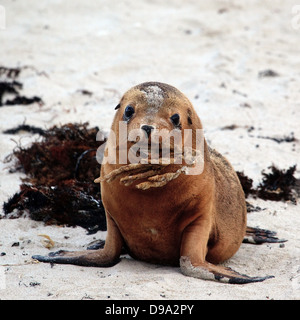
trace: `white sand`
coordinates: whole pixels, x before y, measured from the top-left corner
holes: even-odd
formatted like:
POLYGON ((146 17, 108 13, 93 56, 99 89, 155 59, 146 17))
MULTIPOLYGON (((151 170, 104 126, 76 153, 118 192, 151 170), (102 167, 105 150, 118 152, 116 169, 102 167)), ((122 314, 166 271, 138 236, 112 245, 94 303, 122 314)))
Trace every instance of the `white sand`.
MULTIPOLYGON (((280 144, 257 136, 281 137, 292 132, 300 140, 299 42, 300 32, 291 12, 295 1, 193 1, 172 1, 172 5, 158 1, 106 1, 96 2, 70 1, 6 1, 0 2, 6 8, 6 30, 0 30, 0 65, 11 67, 31 66, 22 71, 18 80, 24 84, 23 94, 29 96, 40 95, 46 104, 41 107, 37 105, 5 107, 0 108, 0 153, 2 161, 19 142, 24 146, 39 137, 21 133, 17 136, 3 135, 2 131, 22 123, 45 127, 68 122, 86 121, 108 131, 119 99, 125 90, 136 84, 146 81, 159 81, 169 83, 184 92, 193 103, 204 125, 207 141, 230 160, 236 170, 244 171, 257 185, 261 178, 261 171, 273 163, 284 169, 298 162, 300 142, 280 144), (278 77, 258 78, 258 72, 271 68, 278 73, 278 77), (232 131, 221 131, 221 127, 234 124, 242 127, 232 131), (93 92, 93 96, 81 95, 81 88, 93 92), (248 133, 246 126, 255 128, 248 133)), ((248 225, 275 230, 279 237, 288 239, 283 248, 276 244, 255 245, 243 244, 237 254, 224 264, 252 276, 274 275, 276 277, 261 283, 242 285, 230 285, 184 277, 179 269, 138 262, 126 257, 117 265, 111 268, 86 268, 66 265, 30 264, 32 254, 46 254, 49 250, 43 247, 39 234, 48 234, 55 242, 55 248, 80 249, 96 238, 105 238, 105 232, 87 236, 85 229, 48 226, 26 219, 0 220, 0 251, 7 254, 0 257, 0 299, 300 299, 300 238, 299 207, 289 203, 258 200, 250 201, 266 210, 248 215, 248 225), (11 246, 18 241, 20 246, 11 246)), ((21 173, 9 174, 7 164, 0 162, 0 204, 19 189, 21 173)))

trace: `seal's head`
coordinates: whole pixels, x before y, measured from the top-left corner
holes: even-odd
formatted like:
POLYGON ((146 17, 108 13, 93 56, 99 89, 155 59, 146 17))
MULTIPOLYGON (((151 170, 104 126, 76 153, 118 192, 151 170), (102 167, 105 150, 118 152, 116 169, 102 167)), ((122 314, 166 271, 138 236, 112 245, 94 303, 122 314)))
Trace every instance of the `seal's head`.
POLYGON ((175 129, 180 130, 185 129, 202 128, 201 123, 194 110, 192 105, 186 96, 177 89, 167 84, 156 82, 147 82, 135 86, 125 93, 116 109, 118 109, 117 120, 127 122, 128 130, 137 129, 143 130, 149 135, 152 130, 157 130, 166 129, 170 131, 175 129))
MULTIPOLYGON (((153 160, 159 162, 172 158, 174 164, 181 163, 183 149, 188 150, 196 149, 197 133, 202 127, 200 120, 188 98, 176 88, 166 84, 157 82, 147 82, 138 85, 127 91, 116 108, 117 111, 112 126, 112 130, 115 134, 116 140, 116 152, 119 153, 118 159, 123 159, 118 163, 136 163, 145 161, 149 163, 150 158, 153 165, 153 160), (127 153, 123 152, 127 149, 127 153)), ((185 160, 189 159, 185 156, 185 160)))

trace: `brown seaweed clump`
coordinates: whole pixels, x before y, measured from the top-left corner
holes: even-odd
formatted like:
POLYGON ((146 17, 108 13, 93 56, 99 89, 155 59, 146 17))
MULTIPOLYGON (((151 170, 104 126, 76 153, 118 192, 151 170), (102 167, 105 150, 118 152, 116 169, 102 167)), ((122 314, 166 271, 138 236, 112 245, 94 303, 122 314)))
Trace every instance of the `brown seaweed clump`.
POLYGON ((244 172, 242 172, 236 171, 237 175, 239 179, 244 192, 246 198, 251 194, 255 193, 255 190, 253 188, 253 180, 245 175, 244 172))
POLYGON ((253 180, 245 176, 243 172, 237 172, 239 179, 245 194, 246 199, 250 195, 266 200, 279 201, 290 201, 296 204, 298 195, 297 194, 299 190, 298 186, 299 182, 294 176, 296 169, 296 165, 292 166, 286 170, 281 170, 273 165, 268 168, 272 172, 266 173, 264 169, 262 172, 263 177, 261 182, 257 188, 253 188, 253 180))
POLYGON ((60 127, 55 126, 43 131, 43 138, 41 142, 35 142, 28 148, 17 147, 13 152, 12 156, 16 159, 13 171, 23 171, 27 175, 20 187, 20 191, 10 198, 3 206, 6 216, 14 211, 14 216, 19 216, 26 212, 34 220, 44 221, 48 224, 65 224, 71 226, 79 225, 85 228, 90 232, 106 229, 105 211, 102 204, 99 184, 93 182, 95 177, 99 176, 100 166, 96 159, 96 152, 101 143, 95 140, 99 128, 87 129, 88 124, 73 124, 69 123, 60 127))
POLYGON ((292 166, 286 170, 281 170, 273 165, 267 169, 271 169, 271 173, 267 173, 264 171, 262 171, 263 178, 261 183, 258 185, 257 192, 257 197, 268 200, 279 201, 283 200, 286 201, 290 200, 296 204, 296 197, 295 193, 296 179, 294 176, 296 169, 296 165, 292 166))

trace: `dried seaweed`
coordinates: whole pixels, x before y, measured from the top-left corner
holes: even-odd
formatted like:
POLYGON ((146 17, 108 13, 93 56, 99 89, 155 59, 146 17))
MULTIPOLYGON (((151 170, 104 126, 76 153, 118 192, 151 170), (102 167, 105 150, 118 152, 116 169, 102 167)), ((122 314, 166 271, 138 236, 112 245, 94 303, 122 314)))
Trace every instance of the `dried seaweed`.
POLYGON ((35 134, 38 134, 42 136, 45 134, 45 130, 41 128, 30 125, 22 124, 10 129, 3 131, 4 134, 16 134, 22 132, 22 131, 35 134))
POLYGON ((93 182, 95 177, 99 175, 100 166, 96 160, 96 151, 101 143, 96 140, 96 135, 99 130, 98 127, 87 129, 88 124, 67 124, 60 127, 55 126, 44 132, 42 141, 33 143, 29 148, 16 147, 12 154, 16 160, 14 164, 15 169, 24 171, 27 176, 20 187, 20 191, 13 196, 2 206, 6 215, 14 212, 17 217, 27 212, 32 219, 47 222, 45 223, 66 224, 72 226, 79 225, 93 232, 100 230, 105 230, 106 226, 104 209, 102 204, 99 184, 93 182))
POLYGON ((258 73, 258 75, 259 78, 270 77, 278 77, 279 75, 278 73, 271 69, 268 69, 261 71, 258 73))
POLYGON ((37 103, 41 105, 43 105, 43 102, 41 98, 36 96, 30 98, 23 96, 19 96, 19 95, 14 98, 15 99, 10 100, 6 100, 4 104, 4 105, 8 106, 17 105, 28 105, 33 103, 37 103))
POLYGON ((91 129, 87 129, 87 123, 81 124, 73 124, 69 123, 60 127, 55 126, 44 132, 43 140, 40 142, 35 142, 28 148, 16 147, 13 153, 15 158, 18 160, 16 166, 21 166, 23 170, 28 176, 27 180, 34 184, 37 183, 43 185, 58 185, 65 180, 74 179, 76 166, 77 166, 77 179, 81 181, 93 181, 99 174, 99 165, 95 159, 96 149, 99 147, 100 143, 96 141, 96 135, 99 130, 97 127, 91 129), (81 162, 81 166, 77 162, 81 155, 86 151, 92 149, 95 151, 87 154, 81 162), (89 166, 83 166, 87 159, 91 162, 89 166))
POLYGON ((8 93, 9 94, 13 94, 17 95, 18 94, 18 90, 22 88, 22 84, 20 82, 16 81, 1 81, 0 84, 0 106, 4 105, 3 104, 3 98, 4 94, 8 93))
POLYGON ((20 91, 23 87, 22 83, 15 80, 19 75, 21 71, 21 68, 11 68, 0 66, 0 77, 3 78, 0 82, 0 106, 27 105, 34 103, 38 103, 42 106, 44 104, 41 98, 37 96, 31 97, 27 97, 20 95, 19 89, 20 91), (4 94, 9 94, 15 96, 10 100, 3 101, 4 94))
POLYGON ((291 132, 290 135, 281 137, 275 137, 261 136, 257 136, 257 138, 264 139, 266 139, 274 141, 280 144, 280 143, 285 142, 289 142, 287 143, 294 142, 298 141, 295 137, 293 132, 291 132))
POLYGON ((286 201, 291 200, 289 201, 296 202, 295 196, 295 192, 293 192, 295 186, 296 180, 294 176, 296 169, 296 165, 292 166, 286 170, 281 170, 274 166, 268 168, 271 169, 271 173, 267 173, 264 171, 262 171, 263 178, 257 189, 257 193, 258 197, 264 199, 268 200, 279 201, 283 200, 286 201))
POLYGON ((248 214, 250 212, 257 212, 261 211, 266 210, 266 208, 262 208, 258 206, 255 206, 250 203, 247 200, 246 203, 247 210, 248 214))
POLYGON ((14 79, 18 77, 21 71, 21 69, 19 68, 12 68, 1 66, 0 67, 0 76, 4 76, 3 75, 8 78, 14 79))
POLYGON ((235 124, 231 124, 233 125, 228 125, 221 128, 221 130, 234 130, 240 127, 241 126, 239 126, 235 124))
POLYGON ((236 171, 237 174, 243 189, 246 198, 251 194, 255 193, 255 190, 253 188, 253 180, 248 177, 242 172, 236 171))
POLYGON ((266 200, 279 201, 290 201, 296 204, 298 195, 297 194, 297 185, 298 180, 294 176, 296 169, 296 165, 292 166, 286 170, 281 170, 273 165, 268 168, 272 172, 266 173, 264 169, 262 172, 263 177, 261 182, 256 189, 253 188, 253 180, 245 176, 243 172, 237 172, 239 179, 245 194, 246 199, 250 195, 266 200))
POLYGON ((99 187, 95 187, 91 191, 91 186, 87 183, 79 183, 74 180, 70 180, 65 186, 32 186, 24 183, 20 187, 21 191, 15 194, 12 198, 5 202, 3 207, 6 214, 12 212, 16 209, 17 213, 15 213, 14 218, 19 217, 26 211, 30 218, 37 221, 43 221, 47 224, 53 224, 73 226, 80 226, 87 229, 89 233, 93 233, 99 230, 106 230, 106 226, 105 215, 101 199, 99 187))

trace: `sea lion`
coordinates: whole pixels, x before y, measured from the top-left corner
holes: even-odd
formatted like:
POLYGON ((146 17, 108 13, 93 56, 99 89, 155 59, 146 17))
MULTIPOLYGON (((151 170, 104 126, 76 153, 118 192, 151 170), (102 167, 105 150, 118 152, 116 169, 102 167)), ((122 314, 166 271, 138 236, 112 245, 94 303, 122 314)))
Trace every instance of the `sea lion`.
MULTIPOLYGON (((203 143, 203 166, 201 174, 188 174, 188 169, 194 166, 194 162, 179 164, 172 160, 168 165, 159 160, 157 164, 141 163, 102 163, 100 178, 95 180, 101 183, 102 200, 106 211, 107 225, 107 236, 104 247, 96 250, 74 252, 60 251, 44 256, 37 255, 32 257, 38 261, 88 266, 107 267, 116 264, 124 247, 131 256, 137 259, 152 263, 179 266, 185 275, 203 279, 208 279, 237 284, 262 281, 273 276, 253 277, 242 274, 218 264, 232 257, 237 251, 246 236, 255 236, 264 237, 265 241, 275 242, 273 234, 269 237, 268 231, 247 228, 245 196, 237 175, 228 161, 219 153, 209 147, 204 138, 203 143)), ((169 85, 156 82, 147 82, 136 86, 125 93, 117 107, 112 127, 118 141, 128 137, 121 137, 119 126, 120 121, 126 124, 128 131, 136 129, 144 133, 149 144, 156 128, 179 132, 189 128, 194 138, 197 130, 202 130, 202 124, 189 99, 177 89, 169 85)), ((117 144, 114 149, 118 160, 122 148, 117 144)), ((132 145, 128 143, 125 148, 127 152, 132 145)), ((176 149, 173 142, 173 154, 176 149)), ((195 146, 193 141, 192 152, 195 146)))

